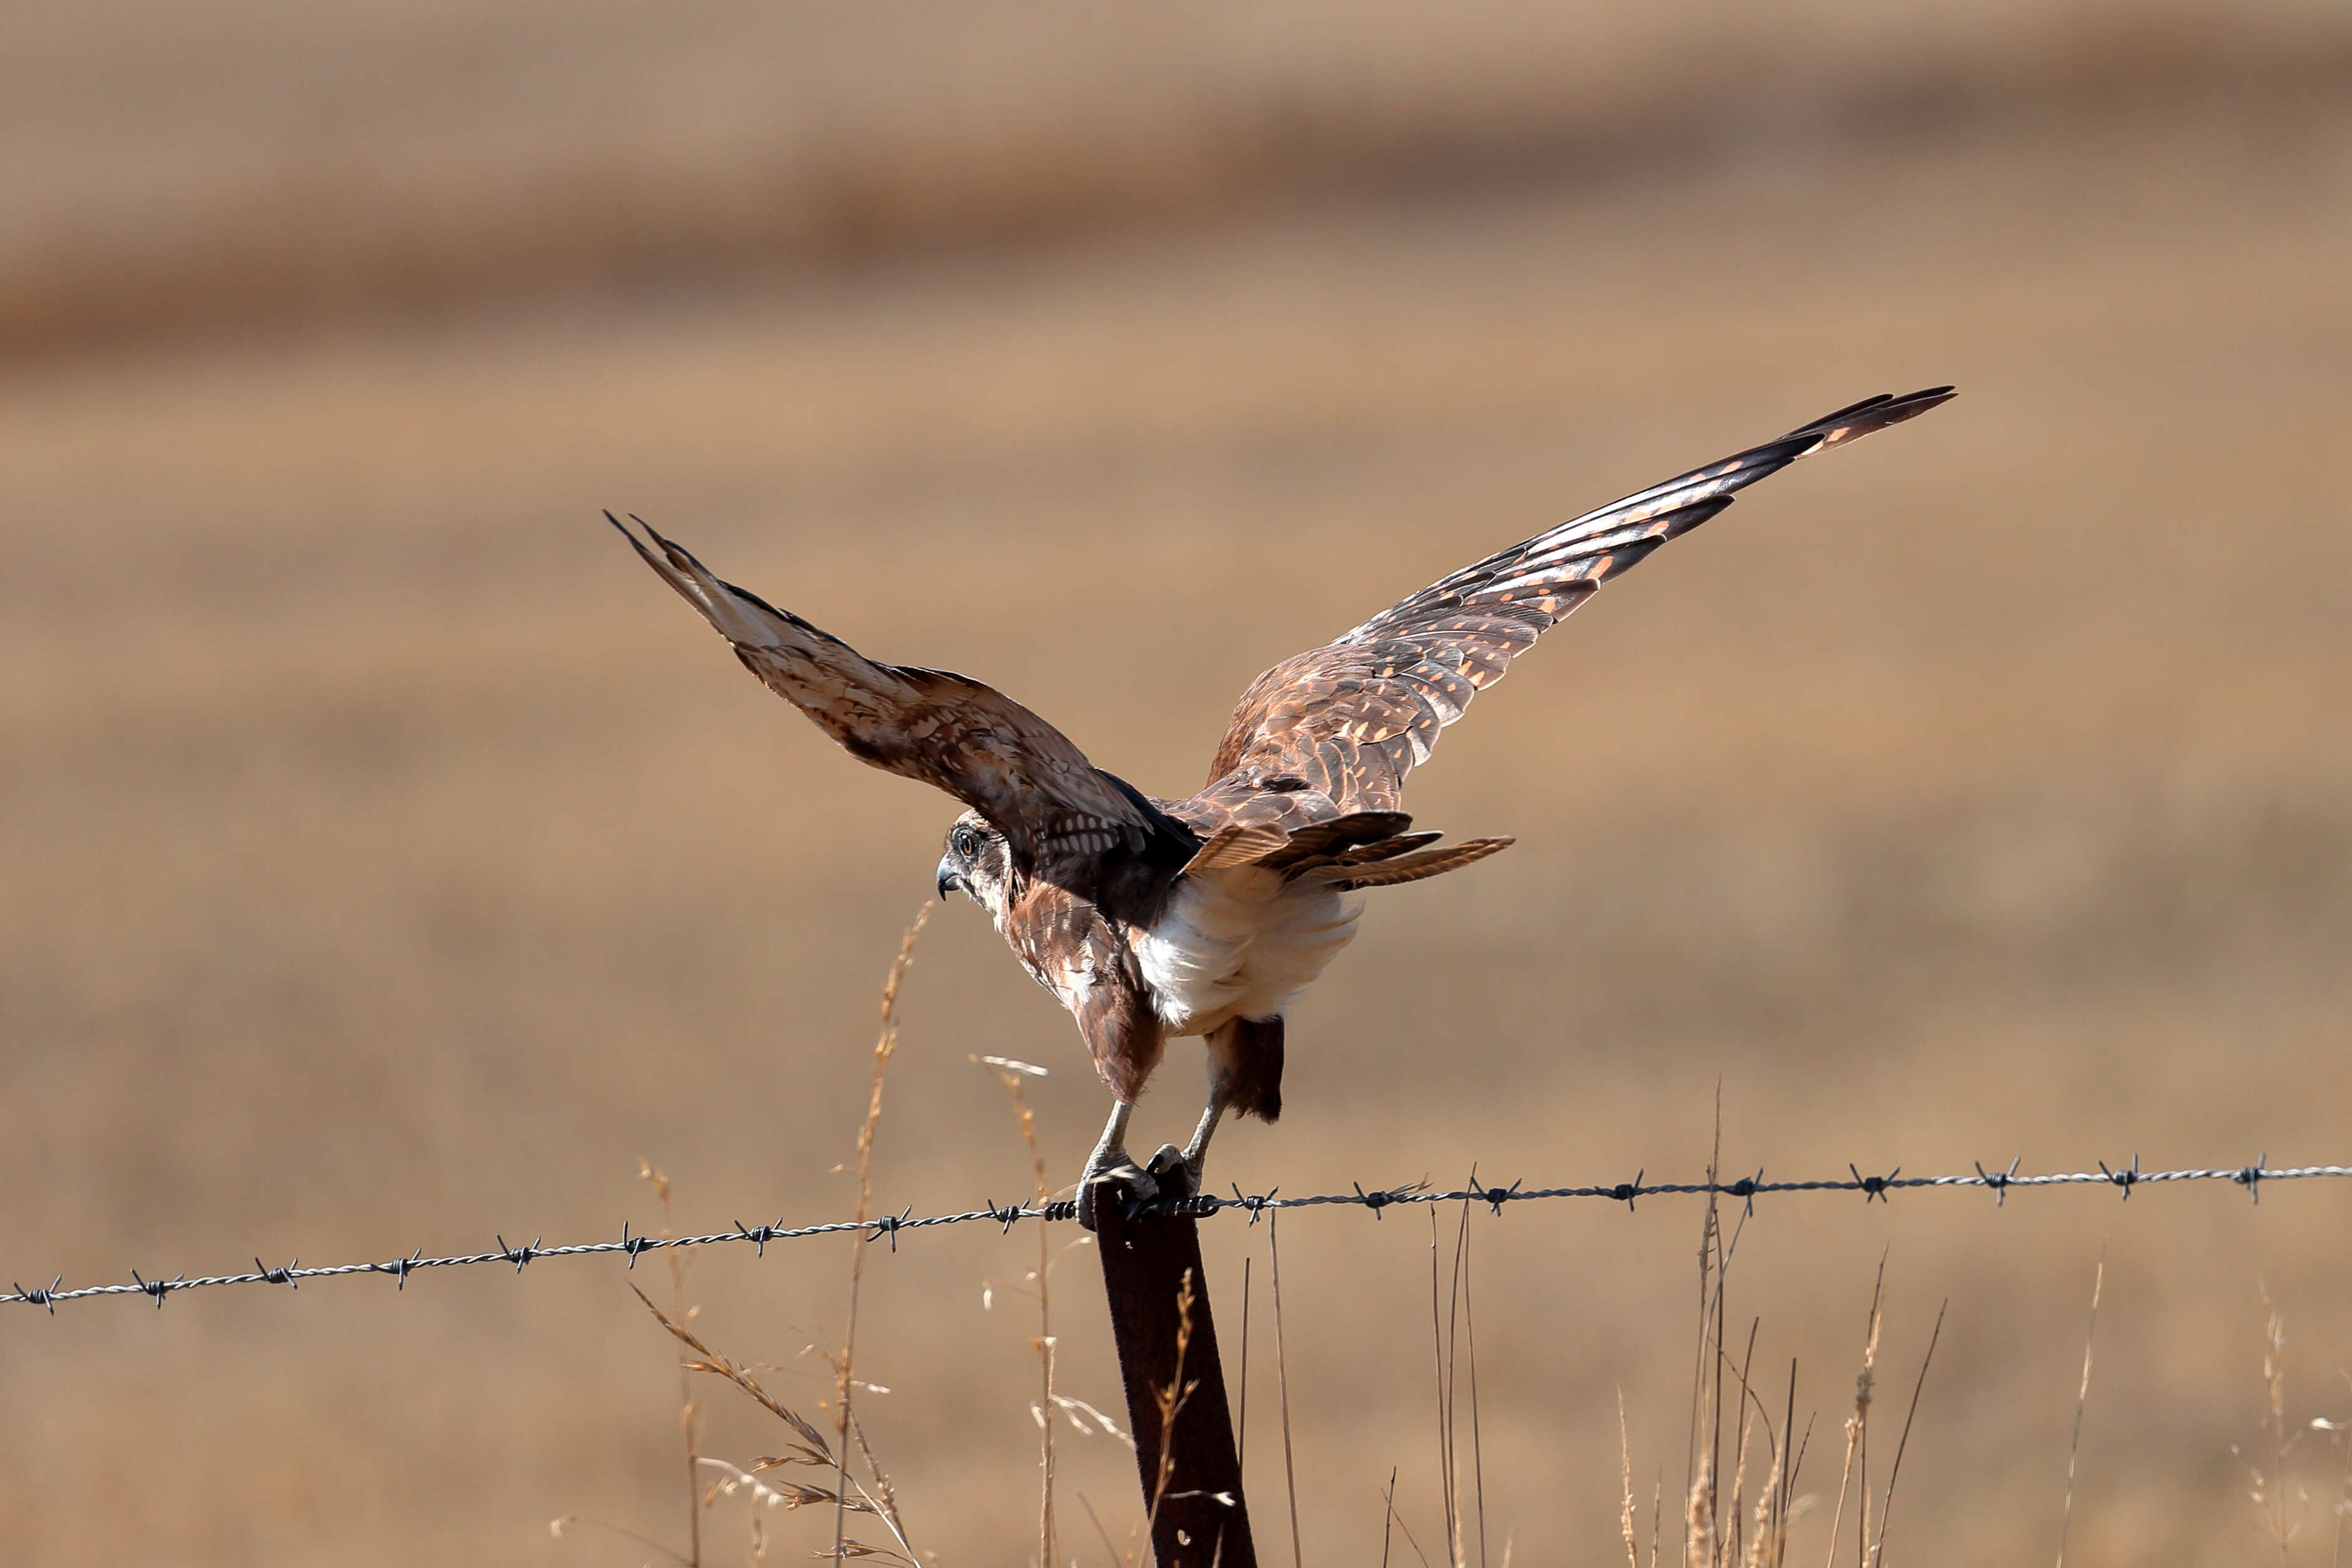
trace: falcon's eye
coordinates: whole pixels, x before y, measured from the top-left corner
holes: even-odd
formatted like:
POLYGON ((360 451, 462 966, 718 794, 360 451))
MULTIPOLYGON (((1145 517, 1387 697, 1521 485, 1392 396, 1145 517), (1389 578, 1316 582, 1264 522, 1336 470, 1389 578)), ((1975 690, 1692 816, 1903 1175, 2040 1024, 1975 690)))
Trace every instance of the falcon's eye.
POLYGON ((977 835, 969 827, 958 827, 951 837, 951 847, 959 856, 968 861, 976 858, 979 846, 977 835))

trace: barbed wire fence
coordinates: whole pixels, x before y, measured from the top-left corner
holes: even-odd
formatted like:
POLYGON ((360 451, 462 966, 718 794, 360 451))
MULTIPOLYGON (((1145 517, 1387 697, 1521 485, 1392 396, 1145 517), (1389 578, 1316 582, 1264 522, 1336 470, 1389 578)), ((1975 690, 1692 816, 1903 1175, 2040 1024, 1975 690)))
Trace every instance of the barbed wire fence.
MULTIPOLYGON (((1474 1185, 1449 1190, 1423 1183, 1288 1197, 1276 1187, 1261 1194, 1202 1195, 1168 1203, 1130 1204, 1126 1217, 1203 1218, 1230 1210, 1244 1212, 1252 1224, 1269 1212, 1336 1206, 1364 1207, 1376 1217, 1393 1205, 1484 1204, 1499 1215, 1508 1204, 1564 1199, 1598 1199, 1633 1207, 1641 1197, 1700 1195, 1752 1204, 1760 1196, 1798 1193, 1860 1193, 1866 1201, 1886 1201, 1892 1193, 1922 1189, 1985 1189, 2002 1206, 2011 1190, 2084 1186, 2116 1187, 2126 1200, 2140 1186, 2211 1181, 2236 1184, 2257 1204, 2264 1183, 2352 1177, 2352 1165, 2268 1167, 2266 1154, 2246 1166, 2142 1171, 2136 1155, 2128 1166, 2064 1173, 2020 1174, 2020 1159, 2002 1168, 1942 1176, 1864 1175, 1850 1163, 1847 1177, 1768 1181, 1762 1172, 1735 1180, 1649 1183, 1644 1170, 1628 1183, 1535 1188, 1474 1185)), ((267 1284, 297 1287, 306 1280, 387 1275, 403 1290, 411 1273, 504 1262, 518 1270, 541 1259, 619 1254, 633 1268, 642 1253, 674 1249, 749 1244, 761 1259, 769 1243, 856 1233, 896 1249, 902 1234, 988 1221, 1008 1231, 1020 1221, 1063 1222, 1076 1218, 1075 1202, 1062 1201, 981 1207, 918 1217, 911 1213, 794 1227, 774 1224, 673 1237, 635 1234, 625 1221, 620 1239, 555 1246, 509 1246, 500 1235, 493 1250, 427 1258, 421 1250, 383 1261, 302 1267, 298 1258, 278 1268, 257 1259, 252 1271, 165 1279, 131 1270, 131 1281, 65 1288, 62 1274, 45 1287, 27 1288, 13 1281, 0 1304, 27 1304, 54 1313, 58 1304, 106 1297, 145 1296, 161 1305, 177 1292, 223 1286, 267 1284)))

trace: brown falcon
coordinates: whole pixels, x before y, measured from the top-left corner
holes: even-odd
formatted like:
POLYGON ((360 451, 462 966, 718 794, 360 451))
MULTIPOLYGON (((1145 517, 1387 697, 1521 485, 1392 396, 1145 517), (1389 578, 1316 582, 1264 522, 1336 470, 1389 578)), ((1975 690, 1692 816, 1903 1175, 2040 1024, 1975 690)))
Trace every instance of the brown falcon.
POLYGON ((1445 846, 1399 810, 1403 779, 1478 693, 1601 584, 1728 507, 1735 492, 1797 460, 1917 415, 1955 395, 1938 387, 1897 398, 1882 394, 1540 533, 1440 580, 1328 643, 1274 666, 1244 692, 1199 792, 1181 800, 1150 797, 1096 766, 1057 728, 995 689, 959 674, 877 663, 798 617, 718 579, 688 551, 639 521, 645 538, 620 527, 640 556, 730 641, 742 664, 865 763, 935 785, 971 808, 950 828, 936 877, 940 895, 961 890, 987 912, 1022 965, 1073 1014, 1114 1107, 1079 1187, 1080 1216, 1090 1223, 1100 1184, 1115 1178, 1148 1197, 1157 1186, 1123 1149, 1129 1113, 1171 1037, 1204 1037, 1209 1103, 1182 1159, 1195 1191, 1207 1143, 1223 1113, 1279 1116, 1286 1009, 1351 938, 1360 906, 1345 894, 1452 872, 1508 846, 1510 838, 1473 838, 1445 846))

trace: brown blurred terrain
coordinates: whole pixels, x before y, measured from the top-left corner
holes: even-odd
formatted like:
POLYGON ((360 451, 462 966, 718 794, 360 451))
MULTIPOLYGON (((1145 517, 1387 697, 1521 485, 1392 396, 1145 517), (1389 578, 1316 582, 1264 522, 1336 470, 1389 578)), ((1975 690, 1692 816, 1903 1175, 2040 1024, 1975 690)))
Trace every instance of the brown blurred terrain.
MULTIPOLYGON (((970 670, 1024 698, 1145 789, 1189 789, 1247 678, 1479 553, 1870 392, 1958 382, 1951 408, 1769 483, 1577 615, 1454 733, 1412 790, 1425 825, 1519 836, 1509 855, 1423 887, 1376 894, 1360 938, 1295 1017, 1286 1120, 1223 1135, 1213 1177, 1298 1192, 1481 1173, 1545 1182, 1696 1176, 1721 1087, 1727 1167, 1787 1176, 2086 1166, 2344 1162, 2352 1133, 2352 25, 2324 5, 1482 8, 1472 16, 1355 6, 690 11, 579 5, 173 7, 122 1, 0 16, 0 1279, 166 1272, 599 1238, 655 1221, 638 1156, 669 1171, 687 1228, 842 1215, 880 983, 953 808, 849 761, 739 670, 595 517, 635 509, 737 580, 884 657, 970 670)), ((673 1362, 614 1265, 601 1260, 76 1306, 0 1317, 0 1556, 12 1563, 637 1563, 641 1545, 545 1521, 582 1512, 683 1545, 673 1362)), ((2026 1561, 2054 1551, 2093 1267, 2108 1263, 2069 1549, 2085 1563, 2275 1562, 2245 1492, 2260 1415, 2263 1291, 2286 1321, 2290 1426, 2352 1416, 2352 1192, 2212 1186, 2140 1193, 1784 1197, 1756 1208, 1731 1293, 1820 1419, 1803 1491, 1830 1488, 1874 1271, 1888 1258, 1887 1383, 1905 1384, 1949 1298, 1889 1544, 1931 1561, 2026 1561)), ((1639 1491, 1681 1490, 1696 1208, 1535 1206, 1477 1220, 1488 1529, 1527 1563, 1614 1559, 1622 1390, 1639 1491)), ((1029 1238, 966 1228, 869 1258, 859 1339, 868 1422, 921 1544, 964 1564, 1034 1553, 1029 1238)), ((1373 1562, 1387 1474, 1424 1546, 1437 1534, 1424 1218, 1321 1209, 1284 1226, 1285 1304, 1307 1558, 1373 1562)), ((979 1052, 1034 1060, 1048 1159, 1075 1174, 1101 1112, 1070 1026, 961 904, 921 940, 880 1133, 877 1203, 935 1210, 1025 1192, 1027 1156, 979 1052)), ((698 1254, 698 1330, 814 1407, 845 1299, 845 1246, 698 1254)), ((1137 1514, 1124 1451, 1066 1436, 1065 1555, 1107 1563, 1078 1494, 1121 1541, 1137 1514)), ((1056 1276, 1065 1390, 1116 1405, 1090 1259, 1056 1276)), ((1251 1486, 1271 1562, 1282 1508, 1264 1354, 1253 1351, 1251 1486)), ((2294 1563, 2327 1560, 2336 1457, 2310 1433, 2294 1563)), ((1190 1127, 1198 1067, 1181 1043, 1139 1117, 1144 1146, 1190 1127)), ((1244 1254, 1264 1288, 1265 1230, 1206 1226, 1230 1350, 1244 1254)), ((777 1439, 710 1389, 709 1451, 744 1461, 777 1439)), ((830 1521, 776 1516, 779 1561, 819 1545, 830 1521)), ((743 1553, 742 1504, 719 1502, 709 1560, 743 1553)))

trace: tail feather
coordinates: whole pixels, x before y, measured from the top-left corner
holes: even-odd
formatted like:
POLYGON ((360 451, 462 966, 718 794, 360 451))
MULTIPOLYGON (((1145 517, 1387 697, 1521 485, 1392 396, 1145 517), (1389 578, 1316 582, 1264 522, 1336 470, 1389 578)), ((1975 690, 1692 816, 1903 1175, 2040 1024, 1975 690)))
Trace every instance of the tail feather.
POLYGON ((1392 859, 1438 841, 1444 835, 1435 830, 1402 833, 1299 862, 1286 867, 1293 880, 1306 873, 1329 870, 1336 867, 1353 867, 1392 859))
POLYGON ((1377 886, 1400 884, 1438 875, 1473 863, 1507 848, 1516 841, 1509 837, 1465 839, 1451 845, 1419 849, 1369 862, 1328 863, 1303 873, 1298 880, 1344 892, 1377 886))
MULTIPOLYGON (((1410 827, 1411 816, 1398 811, 1354 812, 1293 829, 1276 822, 1233 822, 1209 833, 1184 869, 1187 874, 1249 864, 1295 873, 1297 868, 1322 862, 1332 854, 1358 845, 1393 838, 1410 827)), ((1278 801, 1286 798, 1276 793, 1264 798, 1278 801)))
POLYGON ((1257 1116, 1269 1123, 1278 1120, 1282 1110, 1281 1087, 1285 1058, 1284 1020, 1279 1015, 1263 1019, 1234 1019, 1213 1030, 1207 1040, 1213 1092, 1223 1094, 1227 1107, 1239 1114, 1257 1116))

